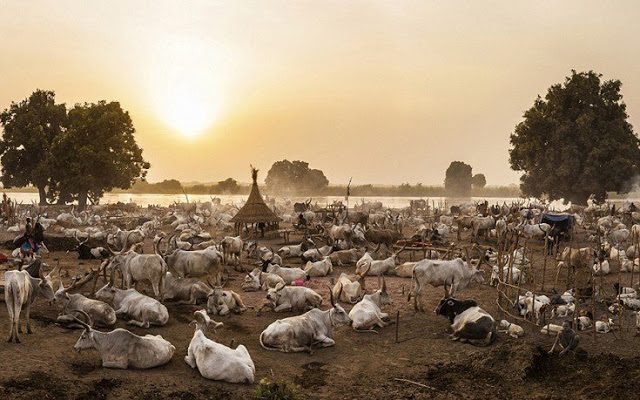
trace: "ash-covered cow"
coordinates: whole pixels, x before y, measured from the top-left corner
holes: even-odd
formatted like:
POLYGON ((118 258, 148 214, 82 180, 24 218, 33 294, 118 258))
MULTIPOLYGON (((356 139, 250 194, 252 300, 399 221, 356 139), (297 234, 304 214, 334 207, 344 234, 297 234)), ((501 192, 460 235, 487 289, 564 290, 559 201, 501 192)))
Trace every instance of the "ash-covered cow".
POLYGON ((30 307, 35 301, 38 295, 50 300, 54 300, 54 292, 52 284, 52 277, 53 271, 45 277, 39 268, 39 278, 32 277, 27 270, 17 271, 8 271, 4 273, 5 287, 5 301, 7 306, 10 322, 10 334, 8 342, 20 343, 19 335, 22 331, 20 324, 20 313, 24 311, 26 322, 27 333, 34 333, 30 323, 30 307))
POLYGON ((266 297, 270 305, 275 312, 300 311, 307 311, 311 309, 320 307, 322 304, 322 296, 321 296, 313 290, 305 287, 291 286, 285 286, 280 283, 274 288, 269 289, 266 297))
POLYGON ((281 351, 286 353, 307 351, 313 354, 313 346, 329 347, 334 345, 333 334, 333 329, 350 323, 350 319, 346 311, 337 303, 334 300, 333 294, 331 292, 330 297, 332 308, 328 310, 324 311, 317 309, 313 309, 302 315, 277 320, 268 326, 260 335, 260 344, 264 349, 281 351))
POLYGON ((167 323, 169 316, 167 308, 157 300, 142 294, 133 289, 122 290, 114 287, 113 270, 111 278, 109 283, 96 292, 95 296, 99 300, 112 304, 117 315, 126 315, 131 319, 126 323, 141 327, 148 328, 152 325, 158 325, 162 326, 167 323))
POLYGON ((255 368, 254 364, 245 346, 240 344, 235 350, 214 341, 206 337, 207 328, 212 328, 214 332, 216 328, 221 327, 223 323, 216 322, 210 319, 204 309, 194 312, 195 321, 191 322, 196 326, 195 331, 188 348, 188 353, 183 360, 192 368, 197 368, 201 375, 207 379, 224 381, 232 383, 254 383, 255 368))
POLYGON ((93 329, 91 318, 81 310, 75 310, 85 316, 87 323, 75 317, 76 322, 84 327, 84 331, 74 346, 76 352, 88 349, 96 349, 100 354, 103 367, 125 369, 132 367, 142 369, 152 368, 168 363, 175 352, 175 347, 159 335, 152 335, 138 336, 125 329, 118 328, 110 332, 101 332, 93 329))
POLYGON ((456 341, 458 340, 464 343, 469 343, 476 346, 488 346, 494 341, 497 335, 497 331, 494 319, 487 312, 480 308, 474 300, 460 300, 449 297, 441 300, 436 310, 436 314, 445 316, 450 319, 452 332, 450 339, 456 341))
POLYGON ((285 285, 287 283, 280 276, 273 273, 262 272, 259 268, 256 268, 247 275, 241 287, 245 291, 250 291, 267 290, 270 288, 275 288, 279 284, 285 285))
POLYGON ((454 296, 458 290, 462 290, 468 286, 471 282, 481 283, 485 282, 481 271, 478 267, 482 261, 482 257, 478 264, 470 267, 468 263, 459 258, 452 260, 422 260, 416 264, 413 270, 412 282, 413 286, 408 296, 408 302, 414 296, 414 309, 424 311, 424 306, 422 301, 423 289, 426 284, 430 284, 435 287, 444 286, 445 293, 445 297, 454 296))

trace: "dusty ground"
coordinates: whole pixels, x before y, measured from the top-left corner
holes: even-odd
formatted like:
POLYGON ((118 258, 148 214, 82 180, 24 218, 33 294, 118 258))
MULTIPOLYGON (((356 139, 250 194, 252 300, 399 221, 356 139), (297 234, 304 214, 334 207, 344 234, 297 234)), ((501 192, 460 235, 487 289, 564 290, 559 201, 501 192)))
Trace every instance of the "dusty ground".
MULTIPOLYGON (((378 398, 438 399, 479 398, 483 397, 564 399, 571 398, 638 398, 640 394, 640 337, 634 336, 629 313, 625 321, 627 327, 623 333, 600 335, 594 340, 591 333, 581 333, 582 345, 589 353, 589 361, 577 361, 572 357, 549 359, 537 355, 536 345, 550 345, 551 341, 531 325, 522 324, 528 332, 525 338, 516 341, 502 334, 489 348, 478 348, 447 340, 447 320, 432 313, 416 313, 403 292, 411 284, 409 279, 388 277, 387 282, 395 304, 384 309, 394 316, 400 311, 399 344, 395 340, 395 326, 386 327, 378 334, 356 333, 346 326, 335 331, 336 347, 317 350, 314 354, 286 354, 261 349, 258 340, 259 333, 273 320, 291 315, 266 312, 258 318, 251 309, 244 314, 217 318, 226 325, 212 338, 228 345, 232 340, 247 347, 256 365, 256 382, 265 377, 275 380, 285 379, 295 383, 299 392, 309 399, 343 398, 347 399, 378 398), (426 385, 422 386, 395 379, 403 379, 426 385)), ((117 327, 125 327, 137 334, 160 334, 176 346, 176 353, 169 365, 149 370, 111 370, 102 368, 98 354, 94 350, 76 354, 72 348, 81 332, 59 328, 54 323, 58 310, 40 298, 31 311, 36 333, 22 336, 23 344, 8 344, 8 317, 4 304, 0 306, 0 398, 15 399, 122 398, 143 399, 250 398, 256 385, 232 385, 205 380, 182 360, 194 330, 188 326, 194 311, 203 307, 169 306, 170 319, 167 325, 146 330, 118 322, 117 327)), ((497 319, 503 317, 495 305, 496 290, 486 285, 474 285, 460 293, 460 298, 473 298, 497 319)), ((64 280, 67 285, 71 276, 97 266, 98 262, 80 263, 75 254, 57 251, 51 254, 48 261, 53 267, 57 259, 70 276, 64 280)), ((265 292, 245 293, 239 289, 243 275, 232 272, 229 287, 242 295, 247 305, 261 305, 265 292)), ((426 298, 428 308, 433 311, 442 296, 442 288, 428 288, 426 298)), ((322 294, 328 304, 327 278, 313 280, 310 286, 322 294)), ((542 251, 538 249, 535 260, 537 282, 541 281, 542 251)), ((612 262, 613 274, 607 278, 607 285, 617 280, 618 265, 612 262)), ((338 267, 332 274, 337 277, 343 271, 353 272, 353 267, 338 267)), ((376 278, 367 278, 368 290, 377 288, 376 278)), ((548 270, 546 279, 548 288, 553 281, 555 271, 548 270)), ((599 307, 599 317, 605 318, 603 308, 599 307)), ((279 239, 267 241, 273 245, 281 243, 279 239)), ((83 291, 90 292, 88 284, 83 291)))

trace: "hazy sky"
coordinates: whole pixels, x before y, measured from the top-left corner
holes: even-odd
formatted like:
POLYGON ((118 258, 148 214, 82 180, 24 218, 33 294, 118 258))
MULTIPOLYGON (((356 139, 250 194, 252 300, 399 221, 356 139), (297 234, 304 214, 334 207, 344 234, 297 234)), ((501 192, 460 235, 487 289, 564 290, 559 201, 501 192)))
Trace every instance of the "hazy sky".
POLYGON ((538 94, 544 95, 551 84, 563 81, 571 69, 599 71, 607 79, 620 78, 632 123, 640 118, 640 1, 319 1, 100 1, 0 1, 0 110, 26 97, 37 88, 55 90, 59 102, 73 103, 117 100, 132 116, 144 155, 151 163, 150 182, 172 177, 182 180, 218 181, 230 176, 244 182, 250 181, 249 162, 263 169, 262 180, 273 161, 302 159, 325 172, 331 183, 345 183, 352 175, 355 183, 409 183, 442 184, 447 166, 453 160, 465 161, 486 175, 489 185, 516 183, 519 175, 508 168, 509 134, 538 94))

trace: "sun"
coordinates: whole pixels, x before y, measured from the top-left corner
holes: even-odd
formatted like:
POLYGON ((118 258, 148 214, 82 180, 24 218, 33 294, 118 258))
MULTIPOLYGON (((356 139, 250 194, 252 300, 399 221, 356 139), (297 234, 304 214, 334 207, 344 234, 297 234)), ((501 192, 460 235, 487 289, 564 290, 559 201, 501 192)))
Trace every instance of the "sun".
POLYGON ((150 98, 157 118, 176 134, 185 138, 195 138, 208 132, 218 118, 223 100, 223 84, 225 76, 221 67, 222 63, 213 56, 202 43, 182 40, 165 43, 161 51, 157 51, 151 59, 149 70, 145 78, 148 84, 150 98))
POLYGON ((162 113, 162 117, 165 123, 177 133, 184 137, 191 138, 199 136, 205 132, 215 121, 216 113, 215 106, 211 101, 200 98, 194 98, 193 94, 184 93, 182 94, 173 94, 169 95, 162 113))

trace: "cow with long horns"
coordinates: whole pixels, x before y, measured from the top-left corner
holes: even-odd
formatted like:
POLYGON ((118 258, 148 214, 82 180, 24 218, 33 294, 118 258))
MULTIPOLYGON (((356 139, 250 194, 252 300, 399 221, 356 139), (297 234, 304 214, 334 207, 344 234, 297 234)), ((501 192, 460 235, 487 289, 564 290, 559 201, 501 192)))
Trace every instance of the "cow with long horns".
POLYGON ((159 335, 152 335, 138 336, 125 329, 118 328, 110 332, 101 332, 93 329, 91 317, 81 310, 73 310, 85 316, 86 322, 75 317, 75 321, 84 327, 84 331, 74 346, 76 352, 89 349, 96 349, 100 354, 103 367, 125 369, 132 367, 142 369, 147 369, 163 365, 169 362, 175 353, 175 347, 168 341, 164 339, 159 335))
POLYGON ((327 347, 335 345, 333 338, 333 330, 338 327, 349 324, 351 320, 345 310, 335 301, 332 292, 330 298, 332 307, 328 310, 322 311, 318 309, 313 309, 302 315, 276 320, 263 331, 260 336, 260 344, 264 349, 281 351, 286 353, 307 351, 313 354, 313 346, 327 347))

